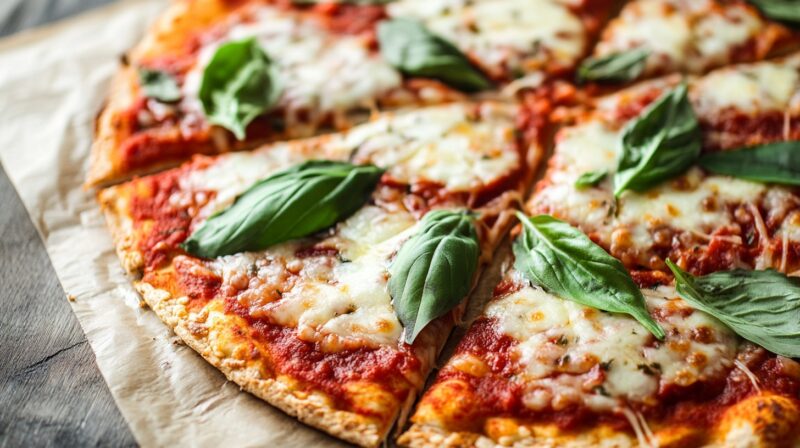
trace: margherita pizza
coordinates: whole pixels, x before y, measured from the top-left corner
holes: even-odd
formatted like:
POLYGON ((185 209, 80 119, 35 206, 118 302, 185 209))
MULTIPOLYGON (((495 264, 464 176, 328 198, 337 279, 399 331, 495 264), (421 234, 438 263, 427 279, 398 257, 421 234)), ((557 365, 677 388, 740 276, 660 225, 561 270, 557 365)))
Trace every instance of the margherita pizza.
POLYGON ((788 447, 800 445, 800 203, 800 54, 764 61, 799 45, 800 12, 787 0, 630 0, 413 0, 340 2, 243 0, 177 0, 127 58, 99 120, 87 184, 98 186, 169 168, 101 190, 98 195, 123 264, 148 306, 192 348, 244 389, 309 424, 357 445, 378 447, 396 424, 402 446, 788 447), (482 273, 517 217, 501 280, 490 278, 494 293, 415 408, 414 403, 482 273), (626 82, 666 74, 599 97, 588 81, 626 82), (554 152, 534 188, 540 160, 551 145, 554 152))
POLYGON ((781 61, 729 67, 683 84, 676 78, 654 81, 599 99, 556 135, 554 155, 526 208, 532 217, 520 216, 522 228, 515 240, 512 261, 483 314, 477 319, 418 406, 410 428, 399 441, 407 446, 613 446, 668 447, 731 446, 794 446, 800 442, 800 372, 797 316, 800 311, 800 280, 786 275, 799 269, 794 232, 800 205, 790 171, 800 153, 798 120, 800 84, 798 57, 781 61))
POLYGON ((740 338, 712 315, 696 310, 681 299, 671 285, 641 290, 647 309, 667 335, 660 341, 635 320, 623 314, 605 312, 555 295, 511 267, 497 288, 484 313, 475 321, 416 408, 411 427, 400 439, 400 445, 412 447, 511 446, 558 447, 788 447, 800 444, 800 364, 740 338))
POLYGON ((619 15, 607 25, 590 59, 583 63, 580 76, 587 81, 625 81, 677 72, 700 74, 727 64, 755 61, 785 53, 800 46, 800 34, 779 22, 764 17, 755 6, 741 0, 634 0, 625 5, 619 15))
POLYGON ((125 268, 140 279, 135 284, 149 306, 191 346, 243 388, 308 423, 359 445, 378 446, 402 411, 408 412, 454 322, 460 317, 464 297, 477 278, 476 266, 489 260, 529 177, 526 158, 542 149, 536 140, 522 141, 535 130, 515 127, 519 107, 495 103, 457 104, 380 117, 349 132, 266 146, 256 151, 195 160, 175 169, 102 190, 100 197, 125 268), (291 234, 338 211, 343 215, 336 225, 297 237, 278 239, 278 234, 291 234), (426 294, 420 298, 413 288, 424 286, 449 297, 450 304, 432 314, 426 294), (437 213, 467 210, 459 219, 472 230, 460 235, 437 213), (393 279, 404 277, 406 286, 387 284, 391 271, 393 279), (458 263, 473 263, 465 279, 458 263), (264 247, 259 237, 281 242, 264 247), (402 273, 404 260, 410 260, 409 272, 402 273), (333 182, 340 172, 346 172, 343 182, 333 182))
MULTIPOLYGON (((714 175, 689 161, 687 168, 678 175, 648 189, 615 191, 619 155, 622 150, 621 137, 637 120, 643 121, 643 110, 678 84, 678 77, 648 82, 596 100, 590 110, 581 112, 576 123, 561 129, 555 139, 555 149, 547 171, 528 204, 528 210, 533 214, 547 213, 579 227, 630 269, 666 270, 665 259, 680 260, 682 266, 697 274, 741 267, 764 269, 771 267, 788 273, 800 269, 800 235, 795 229, 800 225, 800 195, 792 188, 773 186, 724 175, 714 175), (604 175, 592 184, 580 185, 579 178, 588 174, 604 175)), ((698 151, 708 155, 787 141, 800 140, 800 59, 799 55, 777 62, 768 62, 724 68, 688 82, 688 97, 700 137, 698 151)))
POLYGON ((587 51, 607 12, 606 2, 577 1, 568 4, 555 0, 493 0, 473 4, 469 1, 405 0, 387 5, 352 5, 327 3, 313 6, 262 0, 177 0, 125 60, 125 66, 115 79, 109 103, 99 119, 87 185, 105 184, 175 164, 196 153, 210 154, 252 147, 263 141, 310 136, 325 129, 345 129, 379 109, 440 103, 461 99, 467 93, 484 91, 517 80, 521 86, 538 85, 548 77, 560 75, 573 69, 587 51))

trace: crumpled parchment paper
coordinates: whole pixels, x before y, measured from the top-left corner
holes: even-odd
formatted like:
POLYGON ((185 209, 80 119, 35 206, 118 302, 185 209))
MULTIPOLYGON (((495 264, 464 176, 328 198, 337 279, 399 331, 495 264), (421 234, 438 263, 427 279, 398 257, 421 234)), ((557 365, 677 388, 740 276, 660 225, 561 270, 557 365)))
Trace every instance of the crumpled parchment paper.
POLYGON ((176 343, 177 339, 150 310, 140 307, 140 300, 120 266, 92 192, 83 191, 81 185, 86 172, 94 119, 102 106, 112 76, 118 68, 118 58, 138 41, 154 18, 167 6, 166 0, 128 0, 62 23, 24 33, 0 41, 0 159, 42 238, 65 293, 76 298, 71 304, 94 352, 100 370, 137 441, 144 446, 242 446, 305 447, 338 445, 342 443, 306 426, 241 390, 189 348, 176 343))

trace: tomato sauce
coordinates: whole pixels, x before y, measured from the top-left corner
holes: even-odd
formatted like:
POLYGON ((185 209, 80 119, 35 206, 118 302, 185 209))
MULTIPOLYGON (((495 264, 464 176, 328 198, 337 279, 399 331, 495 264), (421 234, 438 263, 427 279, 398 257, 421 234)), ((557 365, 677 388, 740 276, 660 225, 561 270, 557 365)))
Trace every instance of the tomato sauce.
MULTIPOLYGON (((563 430, 572 430, 603 423, 620 430, 630 430, 629 423, 622 414, 595 412, 581 405, 575 405, 556 411, 551 408, 536 411, 526 407, 522 400, 526 386, 519 372, 520 367, 512 350, 517 342, 508 336, 498 332, 494 319, 478 318, 455 350, 457 354, 468 353, 483 360, 489 371, 476 376, 449 366, 441 371, 432 388, 452 380, 463 381, 452 386, 454 392, 470 399, 464 403, 465 409, 454 409, 452 403, 444 403, 441 397, 433 393, 427 405, 445 408, 455 416, 450 429, 475 431, 483 426, 488 417, 512 417, 524 422, 554 423, 563 430)), ((665 425, 713 426, 727 409, 758 392, 741 371, 732 366, 727 375, 694 383, 689 386, 662 384, 656 395, 657 405, 628 404, 648 418, 665 425)), ((761 390, 796 399, 800 394, 800 379, 784 373, 777 357, 758 347, 749 357, 748 367, 758 379, 761 390)), ((599 364, 589 373, 602 376, 604 372, 599 364)), ((500 296, 505 295, 511 283, 502 283, 500 296)))
POLYGON ((315 343, 301 340, 297 336, 297 329, 272 323, 264 319, 253 318, 246 309, 241 306, 235 298, 226 298, 226 312, 238 315, 246 319, 251 329, 251 335, 264 345, 268 351, 265 355, 275 373, 288 375, 306 384, 309 390, 321 390, 332 398, 340 408, 352 409, 364 415, 375 415, 375 411, 368 409, 354 409, 354 403, 343 386, 346 382, 357 381, 368 381, 381 384, 401 402, 405 400, 415 387, 404 377, 403 373, 418 372, 421 368, 421 362, 414 354, 410 346, 403 344, 398 348, 383 346, 379 348, 363 348, 333 352, 325 352, 315 343))

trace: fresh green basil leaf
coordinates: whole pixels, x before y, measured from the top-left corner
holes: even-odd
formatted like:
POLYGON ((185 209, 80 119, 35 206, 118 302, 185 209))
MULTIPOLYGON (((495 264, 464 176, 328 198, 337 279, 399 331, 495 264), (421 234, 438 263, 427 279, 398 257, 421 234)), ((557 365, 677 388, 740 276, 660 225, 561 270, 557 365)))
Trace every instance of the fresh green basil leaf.
POLYGON ((427 77, 439 80, 449 85, 465 91, 477 91, 489 88, 491 84, 483 74, 471 64, 467 57, 451 43, 432 33, 421 23, 412 19, 399 18, 381 22, 378 26, 377 35, 382 56, 393 66, 407 75, 427 77))
POLYGON ((800 25, 800 3, 796 0, 750 0, 762 13, 762 14, 770 19, 792 23, 796 25, 800 25))
POLYGON ((728 151, 720 151, 706 154, 700 157, 698 164, 703 168, 713 173, 735 177, 756 182, 800 186, 800 140, 767 144, 751 148, 745 148, 728 151))
POLYGON ((391 276, 387 285, 398 317, 404 327, 404 340, 411 344, 428 323, 452 310, 462 301, 471 288, 480 253, 480 248, 472 215, 465 211, 437 210, 427 213, 419 224, 420 230, 402 245, 389 270, 391 276))
POLYGON ((229 42, 219 47, 204 71, 199 94, 205 113, 210 122, 229 129, 239 140, 244 139, 247 125, 257 117, 269 111, 276 104, 281 92, 278 77, 278 69, 253 38, 239 41, 229 42))
POLYGON ((181 99, 182 95, 177 82, 170 74, 162 71, 143 68, 138 68, 139 83, 144 93, 147 97, 152 98, 165 103, 175 102, 181 99))
POLYGON ((648 313, 643 295, 620 261, 610 255, 578 229, 549 215, 528 217, 517 211, 518 218, 522 224, 522 232, 513 243, 513 252, 515 256, 515 268, 533 283, 562 298, 605 311, 628 314, 637 320, 659 340, 665 337, 664 331, 648 313))
POLYGON ((206 220, 181 246, 186 251, 197 256, 209 258, 246 251, 260 250, 278 243, 307 236, 331 226, 354 213, 368 200, 383 172, 380 168, 369 165, 360 166, 342 162, 324 161, 309 161, 280 172, 256 183, 238 197, 231 206, 206 220))
POLYGON ((688 99, 686 83, 683 83, 674 89, 664 94, 628 124, 623 132, 621 143, 622 148, 614 180, 616 197, 626 190, 643 191, 682 173, 693 164, 700 155, 702 140, 698 120, 688 99))
POLYGON ((602 171, 589 171, 581 174, 575 182, 575 187, 579 189, 587 188, 598 184, 608 176, 608 172, 604 170, 602 171))
POLYGON ((584 83, 589 81, 610 82, 624 82, 631 81, 639 77, 642 73, 646 64, 646 60, 650 53, 648 50, 641 48, 616 53, 612 53, 602 57, 585 59, 577 71, 577 79, 578 83, 584 83))
POLYGON ((669 260, 665 261, 674 275, 677 292, 689 305, 718 319, 742 337, 775 353, 788 357, 796 358, 800 357, 800 279, 788 277, 774 270, 753 271, 740 269, 713 273, 702 277, 695 277, 685 272, 669 260))

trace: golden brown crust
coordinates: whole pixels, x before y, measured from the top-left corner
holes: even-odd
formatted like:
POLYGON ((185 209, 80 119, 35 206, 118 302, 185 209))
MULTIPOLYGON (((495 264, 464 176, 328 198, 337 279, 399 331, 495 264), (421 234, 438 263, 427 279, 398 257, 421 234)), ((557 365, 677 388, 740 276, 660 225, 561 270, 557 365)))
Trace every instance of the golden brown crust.
POLYGON ((137 62, 144 61, 152 58, 185 54, 187 48, 198 33, 224 20, 230 12, 247 3, 262 3, 262 0, 173 0, 170 5, 151 27, 142 40, 130 53, 131 61, 137 62))
MULTIPOLYGON (((352 443, 367 447, 377 446, 386 436, 393 421, 381 422, 355 413, 334 409, 323 394, 301 392, 293 387, 290 377, 265 378, 257 366, 233 355, 245 349, 246 344, 239 344, 237 349, 222 343, 225 339, 220 337, 211 338, 215 333, 225 329, 231 331, 244 324, 235 322, 237 317, 220 314, 219 319, 226 319, 226 325, 215 324, 216 330, 209 331, 204 321, 208 318, 208 310, 221 305, 218 301, 209 303, 201 313, 191 313, 186 309, 187 297, 175 297, 167 291, 155 288, 146 282, 138 281, 133 283, 150 308, 189 346, 241 388, 306 423, 352 443)), ((143 265, 142 253, 136 248, 135 232, 132 219, 126 211, 131 192, 125 185, 104 189, 97 195, 114 240, 118 255, 125 270, 135 277, 140 277, 143 265)))
POLYGON ((136 234, 133 228, 133 220, 127 211, 130 191, 124 185, 105 189, 98 193, 97 198, 112 236, 117 254, 126 273, 139 278, 144 262, 143 255, 136 247, 136 234))
MULTIPOLYGON (((729 408, 714 428, 682 426, 663 426, 651 425, 657 444, 661 448, 724 447, 733 446, 775 448, 797 445, 800 441, 800 432, 796 429, 800 421, 800 408, 797 401, 786 397, 765 392, 747 398, 729 408)), ((462 431, 448 431, 435 422, 436 416, 424 415, 425 422, 414 423, 398 440, 399 445, 413 448, 424 447, 465 447, 499 444, 505 446, 534 447, 564 447, 573 448, 642 446, 632 433, 618 430, 602 425, 575 431, 565 431, 552 424, 527 424, 511 418, 489 418, 482 428, 474 428, 478 432, 462 431)), ((414 419, 421 420, 418 414, 414 419)))
POLYGON ((86 187, 100 186, 114 180, 120 173, 120 158, 117 150, 124 139, 132 133, 127 120, 123 119, 123 115, 134 103, 138 94, 138 84, 135 71, 130 65, 122 68, 112 80, 108 102, 100 113, 96 122, 95 137, 91 149, 89 170, 85 184, 86 187))
POLYGON ((145 282, 136 282, 135 286, 151 309, 190 347, 244 390, 266 401, 303 422, 349 442, 366 447, 377 447, 391 427, 391 422, 382 422, 351 412, 334 409, 327 398, 321 393, 307 393, 293 387, 291 378, 282 376, 265 378, 258 367, 236 356, 243 347, 239 344, 227 344, 228 339, 220 332, 233 331, 243 324, 234 321, 239 317, 219 313, 213 325, 207 325, 209 312, 214 313, 222 304, 218 301, 209 303, 201 313, 190 313, 185 306, 189 300, 185 297, 173 297, 169 292, 154 288, 145 282))
POLYGON ((177 161, 160 164, 154 164, 143 169, 129 170, 122 166, 122 155, 119 151, 120 145, 133 134, 129 120, 124 116, 134 104, 139 94, 138 81, 135 67, 151 59, 173 56, 179 57, 186 54, 197 34, 222 20, 232 11, 241 5, 261 0, 237 1, 213 0, 174 0, 148 31, 142 40, 124 59, 123 65, 112 80, 107 103, 99 115, 96 123, 95 136, 91 151, 89 171, 85 184, 86 188, 104 186, 130 178, 131 176, 153 172, 176 165, 177 161))

